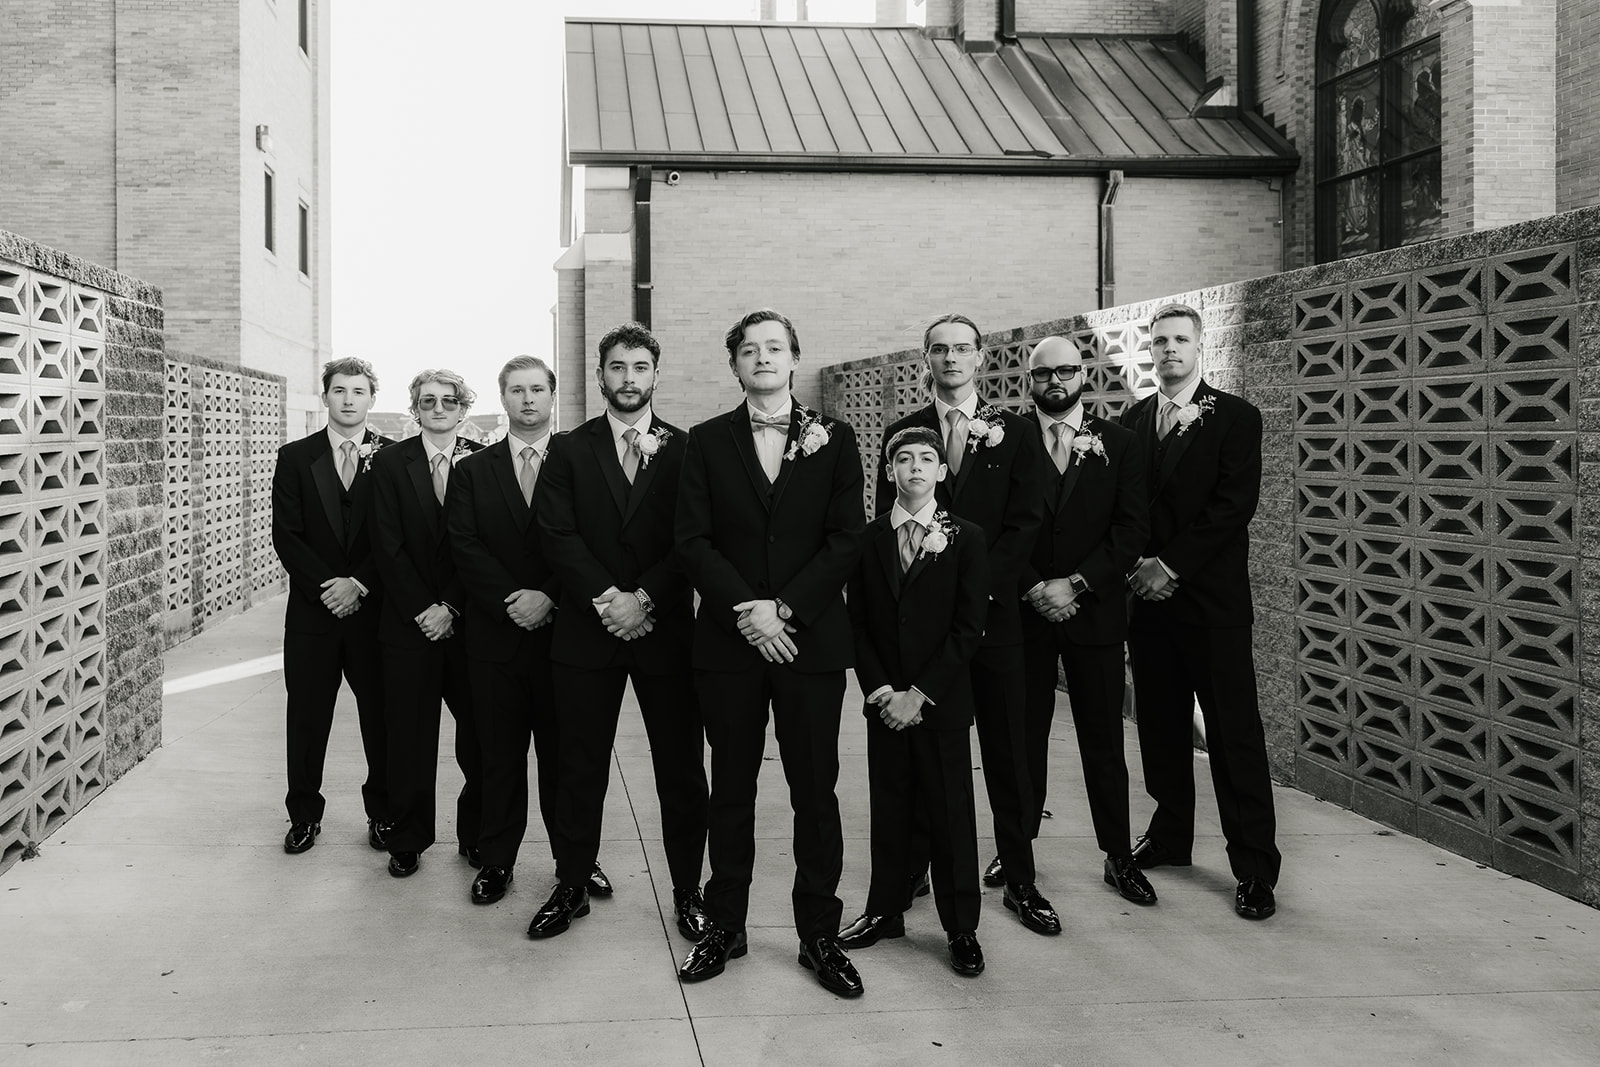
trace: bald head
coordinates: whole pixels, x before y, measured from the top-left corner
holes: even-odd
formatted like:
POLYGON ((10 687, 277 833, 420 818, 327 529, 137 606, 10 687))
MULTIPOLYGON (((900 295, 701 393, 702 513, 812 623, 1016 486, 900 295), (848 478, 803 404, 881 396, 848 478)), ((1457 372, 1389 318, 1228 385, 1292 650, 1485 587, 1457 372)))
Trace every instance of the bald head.
POLYGON ((1035 404, 1041 410, 1050 415, 1060 415, 1072 409, 1079 401, 1084 384, 1082 355, 1076 344, 1063 337, 1049 336, 1036 343, 1028 359, 1029 388, 1035 404))

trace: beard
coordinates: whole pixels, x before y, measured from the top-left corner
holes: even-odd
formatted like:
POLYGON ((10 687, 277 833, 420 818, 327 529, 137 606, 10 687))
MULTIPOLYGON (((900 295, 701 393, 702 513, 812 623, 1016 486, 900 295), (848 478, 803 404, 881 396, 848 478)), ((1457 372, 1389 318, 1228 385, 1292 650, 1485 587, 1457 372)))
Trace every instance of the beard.
POLYGON ((1042 392, 1035 390, 1032 395, 1036 406, 1050 415, 1059 415, 1068 411, 1077 404, 1083 388, 1079 385, 1074 388, 1062 390, 1048 388, 1042 392))
POLYGON ((646 405, 650 403, 653 396, 654 386, 647 388, 639 389, 636 396, 632 397, 620 396, 608 388, 602 383, 599 388, 605 401, 616 411, 626 413, 632 413, 640 410, 646 405))

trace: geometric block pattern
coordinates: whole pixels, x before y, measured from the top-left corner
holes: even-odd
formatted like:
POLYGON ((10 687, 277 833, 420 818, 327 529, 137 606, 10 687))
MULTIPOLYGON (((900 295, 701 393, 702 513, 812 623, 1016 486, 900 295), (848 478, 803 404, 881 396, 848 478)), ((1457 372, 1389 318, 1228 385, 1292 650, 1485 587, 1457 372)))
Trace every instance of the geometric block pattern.
POLYGON ((28 845, 42 840, 105 787, 107 524, 104 352, 107 298, 104 293, 13 264, 0 261, 0 872, 18 860, 28 845))
POLYGON ((1296 707, 1300 758, 1350 778, 1368 794, 1386 796, 1379 810, 1414 804, 1419 835, 1478 842, 1481 853, 1514 849, 1520 867, 1570 881, 1579 866, 1578 463, 1577 249, 1564 244, 1299 292, 1291 300, 1296 524, 1296 707))

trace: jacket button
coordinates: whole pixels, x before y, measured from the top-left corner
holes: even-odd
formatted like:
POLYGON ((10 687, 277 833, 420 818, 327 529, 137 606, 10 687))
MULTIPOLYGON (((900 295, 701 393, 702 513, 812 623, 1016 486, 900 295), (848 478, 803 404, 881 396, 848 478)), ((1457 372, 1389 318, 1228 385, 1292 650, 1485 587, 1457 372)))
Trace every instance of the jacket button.
POLYGON ((769 535, 768 539, 769 543, 775 543, 776 538, 775 535, 769 535))

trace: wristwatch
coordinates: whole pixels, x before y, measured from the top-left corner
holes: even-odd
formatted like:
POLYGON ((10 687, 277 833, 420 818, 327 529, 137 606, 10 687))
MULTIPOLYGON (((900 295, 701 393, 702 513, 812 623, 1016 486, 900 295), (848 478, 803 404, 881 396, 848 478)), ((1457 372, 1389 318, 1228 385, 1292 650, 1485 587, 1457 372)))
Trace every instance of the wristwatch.
POLYGON ((774 601, 778 618, 782 621, 786 622, 790 620, 793 614, 792 609, 780 598, 775 598, 774 601))
POLYGON ((654 615, 654 605, 652 600, 646 591, 640 588, 633 591, 633 595, 636 599, 646 615, 654 615))
POLYGON ((1079 574, 1074 574, 1069 577, 1069 584, 1075 596, 1081 596, 1091 589, 1085 579, 1079 574))

